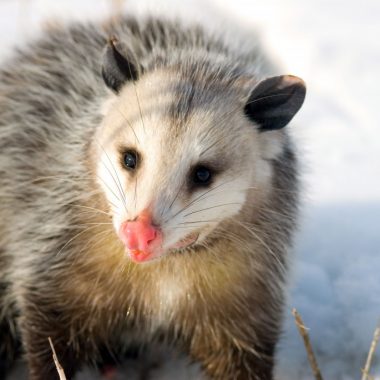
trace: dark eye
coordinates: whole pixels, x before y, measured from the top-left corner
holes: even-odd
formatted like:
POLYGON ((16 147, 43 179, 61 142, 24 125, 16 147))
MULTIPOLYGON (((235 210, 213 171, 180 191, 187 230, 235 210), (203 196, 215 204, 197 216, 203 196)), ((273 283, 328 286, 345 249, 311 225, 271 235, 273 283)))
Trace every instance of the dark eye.
POLYGON ((126 153, 125 151, 123 158, 123 162, 124 166, 128 169, 133 170, 136 168, 137 164, 137 153, 134 151, 127 151, 126 153))
POLYGON ((210 182, 212 177, 210 169, 204 166, 198 166, 194 169, 193 174, 193 182, 198 185, 208 185, 210 182))

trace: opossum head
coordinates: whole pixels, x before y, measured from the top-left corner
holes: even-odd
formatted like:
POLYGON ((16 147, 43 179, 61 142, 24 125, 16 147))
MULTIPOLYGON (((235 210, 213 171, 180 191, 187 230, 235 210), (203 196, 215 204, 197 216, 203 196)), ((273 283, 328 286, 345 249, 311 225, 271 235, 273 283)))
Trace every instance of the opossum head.
POLYGON ((131 259, 137 262, 145 262, 170 254, 194 250, 198 246, 207 245, 208 239, 221 223, 239 214, 245 206, 248 192, 253 188, 269 191, 271 176, 271 161, 280 155, 285 142, 282 128, 289 122, 302 105, 305 94, 305 86, 299 78, 291 76, 274 77, 259 82, 253 78, 240 77, 232 72, 207 63, 187 62, 142 73, 137 64, 123 54, 116 41, 111 41, 106 49, 103 65, 103 77, 106 84, 114 93, 105 108, 103 121, 96 136, 97 176, 112 213, 115 231, 123 243, 131 259))

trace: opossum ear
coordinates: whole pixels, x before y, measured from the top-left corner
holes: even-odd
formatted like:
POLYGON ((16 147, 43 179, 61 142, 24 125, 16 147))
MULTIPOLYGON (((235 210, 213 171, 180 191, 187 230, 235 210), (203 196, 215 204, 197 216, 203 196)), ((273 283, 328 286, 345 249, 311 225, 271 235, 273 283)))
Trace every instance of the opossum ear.
POLYGON ((247 117, 258 125, 260 131, 276 130, 285 127, 295 115, 303 104, 306 92, 305 84, 301 78, 289 75, 270 77, 262 81, 253 89, 245 106, 244 110, 247 117))
POLYGON ((137 66, 133 64, 133 62, 125 57, 120 51, 120 47, 117 39, 114 37, 109 40, 103 56, 102 74, 104 81, 108 88, 109 88, 116 93, 118 93, 125 82, 130 81, 134 81, 138 79, 138 74, 139 74, 137 66))

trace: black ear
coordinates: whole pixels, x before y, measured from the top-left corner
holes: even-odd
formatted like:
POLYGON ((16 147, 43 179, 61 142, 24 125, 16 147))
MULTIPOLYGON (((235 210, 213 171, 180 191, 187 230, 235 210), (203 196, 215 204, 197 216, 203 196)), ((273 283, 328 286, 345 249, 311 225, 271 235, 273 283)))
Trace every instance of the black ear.
POLYGON ((283 75, 269 78, 260 82, 252 91, 244 109, 246 115, 249 119, 258 124, 260 131, 276 130, 285 127, 291 120, 303 104, 306 92, 305 84, 301 78, 289 75, 283 75))
POLYGON ((103 78, 106 85, 112 90, 118 94, 124 83, 131 80, 134 81, 138 79, 138 71, 137 67, 120 52, 120 47, 117 39, 113 37, 109 41, 105 50, 103 58, 102 73, 103 78))

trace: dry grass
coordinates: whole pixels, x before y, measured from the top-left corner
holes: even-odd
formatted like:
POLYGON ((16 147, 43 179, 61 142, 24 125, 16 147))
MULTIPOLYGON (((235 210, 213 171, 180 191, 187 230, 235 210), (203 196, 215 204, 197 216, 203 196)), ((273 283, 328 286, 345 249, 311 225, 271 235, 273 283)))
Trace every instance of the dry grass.
POLYGON ((370 369, 372 361, 376 348, 377 345, 380 338, 380 319, 375 330, 372 342, 369 351, 364 369, 362 371, 362 376, 361 380, 372 380, 373 378, 370 374, 370 369))
POLYGON ((54 346, 52 341, 50 337, 48 338, 52 353, 53 359, 58 373, 59 375, 60 380, 66 380, 66 376, 65 375, 64 370, 60 364, 56 354, 54 346))
MULTIPOLYGON (((313 351, 310 339, 308 332, 308 328, 304 325, 303 321, 300 315, 295 308, 292 311, 293 317, 294 315, 296 325, 301 336, 302 337, 307 354, 310 366, 316 380, 323 380, 321 372, 318 365, 316 357, 313 351)), ((375 330, 374 335, 369 351, 364 369, 362 369, 362 375, 361 380, 375 380, 370 374, 370 370, 372 361, 376 348, 378 342, 380 338, 380 320, 375 330)))
POLYGON ((295 308, 293 308, 292 313, 295 319, 295 322, 299 332, 303 339, 309 362, 313 373, 316 380, 323 380, 323 378, 320 370, 314 353, 312 347, 308 332, 308 329, 306 328, 300 315, 295 308))

